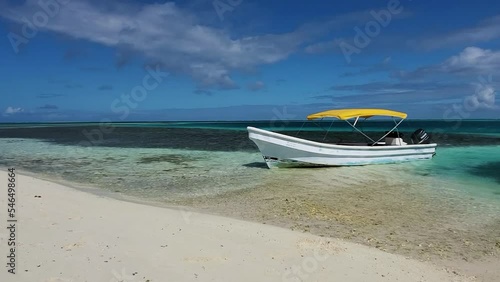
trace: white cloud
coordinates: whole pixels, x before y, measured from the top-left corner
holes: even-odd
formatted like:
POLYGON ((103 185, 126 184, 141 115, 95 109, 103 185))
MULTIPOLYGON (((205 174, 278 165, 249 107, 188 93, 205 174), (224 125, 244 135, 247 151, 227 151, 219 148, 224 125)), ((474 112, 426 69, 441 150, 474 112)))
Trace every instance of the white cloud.
POLYGON ((492 85, 478 84, 475 93, 471 96, 468 97, 467 101, 472 107, 482 109, 496 109, 500 108, 495 104, 495 98, 496 92, 492 85))
MULTIPOLYGON (((500 109, 495 103, 496 90, 500 84, 492 77, 500 71, 500 51, 479 48, 477 47, 468 47, 456 55, 452 56, 438 64, 422 67, 410 72, 401 72, 397 75, 400 80, 407 83, 411 81, 425 85, 432 85, 436 83, 432 81, 455 81, 459 83, 454 88, 440 87, 428 93, 441 97, 463 97, 462 102, 472 109, 487 109, 496 110, 500 109), (476 87, 472 95, 467 88, 471 85, 476 87)), ((421 90, 421 87, 417 88, 421 90)))
MULTIPOLYGON (((49 19, 42 29, 120 49, 125 54, 138 54, 145 57, 148 64, 160 64, 171 72, 188 74, 198 81, 201 88, 214 87, 222 89, 237 88, 230 74, 236 70, 252 70, 261 65, 275 63, 285 59, 291 54, 297 51, 302 44, 309 44, 312 38, 318 37, 331 30, 365 18, 368 12, 338 15, 332 20, 326 22, 306 24, 291 32, 278 34, 264 34, 256 36, 234 36, 227 30, 210 26, 194 13, 179 7, 173 2, 161 4, 136 4, 113 1, 99 2, 87 0, 71 1, 60 8, 57 14, 49 19)), ((24 4, 12 6, 0 3, 0 16, 23 25, 23 17, 32 20, 35 13, 43 11, 36 0, 26 0, 24 4)))
POLYGON ((441 63, 433 65, 422 67, 410 72, 401 71, 393 74, 397 77, 405 79, 413 79, 415 78, 420 79, 426 77, 433 77, 437 75, 468 76, 489 75, 500 72, 500 51, 496 51, 487 49, 483 49, 476 47, 467 47, 457 55, 452 56, 441 63))
MULTIPOLYGON (((61 7, 57 16, 50 18, 44 29, 67 35, 77 39, 83 39, 102 44, 107 46, 120 48, 143 55, 148 61, 154 64, 161 64, 172 71, 190 74, 198 80, 201 84, 209 86, 218 86, 222 88, 232 88, 234 84, 229 75, 230 71, 236 69, 250 69, 262 64, 270 64, 283 59, 293 52, 302 39, 294 34, 271 35, 233 39, 226 31, 201 25, 196 17, 188 12, 180 9, 173 2, 162 4, 153 4, 140 6, 120 3, 120 6, 99 7, 86 1, 72 1, 68 4, 61 7)), ((0 14, 13 21, 23 24, 22 16, 31 20, 34 14, 42 9, 38 6, 38 0, 27 0, 24 5, 1 9, 0 14)))
POLYGON ((482 49, 477 47, 467 47, 459 54, 450 58, 440 65, 441 70, 444 72, 462 72, 466 71, 487 72, 491 72, 500 70, 500 51, 494 51, 486 49, 482 49))
MULTIPOLYGON (((439 63, 422 67, 413 71, 405 72, 401 71, 394 74, 397 82, 374 82, 365 84, 333 86, 331 90, 338 92, 353 92, 357 95, 347 95, 335 98, 339 100, 344 99, 360 99, 366 102, 370 99, 375 102, 386 101, 407 103, 412 102, 438 102, 447 103, 451 100, 462 106, 468 107, 468 109, 476 109, 499 110, 499 106, 495 105, 496 91, 500 84, 495 79, 494 75, 500 71, 500 51, 471 47, 467 47, 459 53, 448 58, 439 63)), ((328 94, 316 97, 320 99, 329 98, 328 94)))
POLYGON ((10 106, 9 107, 8 106, 4 112, 5 115, 10 115, 24 112, 24 109, 17 107, 19 108, 17 108, 10 106))

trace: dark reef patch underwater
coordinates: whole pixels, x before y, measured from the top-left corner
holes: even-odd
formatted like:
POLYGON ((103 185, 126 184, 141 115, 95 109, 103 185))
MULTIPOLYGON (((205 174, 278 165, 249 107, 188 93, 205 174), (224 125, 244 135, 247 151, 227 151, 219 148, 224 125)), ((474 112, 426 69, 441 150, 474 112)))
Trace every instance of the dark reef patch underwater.
MULTIPOLYGON (((497 162, 490 162, 483 164, 475 166, 469 170, 471 173, 478 176, 483 177, 494 179, 496 182, 500 184, 500 161, 495 161, 497 162)), ((498 193, 500 193, 500 186, 499 189, 498 193)))
MULTIPOLYGON (((19 138, 38 139, 62 145, 77 145, 90 142, 95 146, 131 148, 166 148, 192 150, 219 151, 254 151, 256 147, 248 138, 246 131, 246 126, 252 126, 276 130, 284 134, 321 142, 337 142, 354 141, 359 142, 366 141, 360 134, 354 131, 343 122, 337 121, 330 127, 331 122, 324 122, 306 123, 297 121, 285 122, 266 121, 250 122, 202 122, 164 123, 115 123, 112 132, 104 132, 98 124, 83 124, 35 125, 25 124, 18 127, 0 125, 0 138, 19 138), (324 130, 331 128, 330 133, 324 130)), ((407 139, 416 128, 423 128, 431 134, 433 141, 443 146, 494 145, 500 145, 500 121, 462 121, 456 130, 453 126, 457 124, 434 121, 408 121, 400 127, 407 139)), ((394 125, 389 122, 366 122, 359 126, 371 137, 377 139, 394 125)))

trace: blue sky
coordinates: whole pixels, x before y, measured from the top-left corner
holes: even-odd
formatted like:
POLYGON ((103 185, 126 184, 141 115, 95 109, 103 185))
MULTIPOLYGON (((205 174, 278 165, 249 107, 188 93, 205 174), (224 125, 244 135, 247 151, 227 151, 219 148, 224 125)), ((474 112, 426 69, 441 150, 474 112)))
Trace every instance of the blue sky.
POLYGON ((216 120, 274 119, 302 119, 309 113, 334 108, 375 107, 406 111, 412 118, 458 119, 469 118, 500 118, 499 101, 495 100, 500 79, 500 4, 496 1, 440 1, 436 3, 409 0, 371 1, 267 1, 233 0, 156 1, 36 0, 16 1, 1 0, 0 5, 0 81, 0 122, 50 121, 216 120))

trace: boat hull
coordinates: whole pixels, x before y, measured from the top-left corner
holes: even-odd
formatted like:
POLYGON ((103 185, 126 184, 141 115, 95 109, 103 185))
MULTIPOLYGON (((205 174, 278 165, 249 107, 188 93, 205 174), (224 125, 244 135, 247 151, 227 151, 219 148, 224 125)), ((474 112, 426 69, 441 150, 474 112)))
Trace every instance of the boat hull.
POLYGON ((437 144, 416 144, 397 146, 398 145, 376 146, 366 146, 342 145, 321 143, 289 136, 273 132, 252 127, 247 127, 249 134, 249 138, 256 144, 263 156, 269 168, 276 167, 346 166, 353 166, 375 164, 382 164, 403 162, 415 160, 430 159, 435 155, 435 151, 437 144))

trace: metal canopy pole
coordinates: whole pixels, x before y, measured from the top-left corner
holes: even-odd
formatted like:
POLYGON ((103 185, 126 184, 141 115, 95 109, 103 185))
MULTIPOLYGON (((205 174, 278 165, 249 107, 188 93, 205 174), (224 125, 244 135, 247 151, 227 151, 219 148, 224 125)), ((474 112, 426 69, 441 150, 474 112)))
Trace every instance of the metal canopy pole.
MULTIPOLYGON (((373 142, 376 142, 373 139, 368 136, 363 132, 357 128, 347 120, 345 120, 347 123, 357 131, 367 138, 368 139, 373 142)), ((358 117, 357 117, 356 121, 360 118, 358 117)))
POLYGON ((299 130, 296 134, 297 137, 299 134, 302 130, 302 129, 304 126, 306 122, 303 122, 301 128, 299 130))
POLYGON ((370 146, 374 146, 377 143, 383 139, 392 132, 400 125, 398 124, 401 124, 404 119, 401 119, 392 129, 385 134, 379 139, 370 146))
POLYGON ((334 122, 333 119, 323 139, 323 142, 325 140, 334 122))

